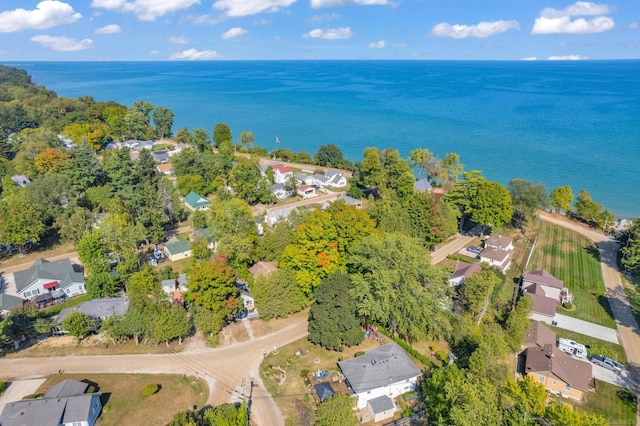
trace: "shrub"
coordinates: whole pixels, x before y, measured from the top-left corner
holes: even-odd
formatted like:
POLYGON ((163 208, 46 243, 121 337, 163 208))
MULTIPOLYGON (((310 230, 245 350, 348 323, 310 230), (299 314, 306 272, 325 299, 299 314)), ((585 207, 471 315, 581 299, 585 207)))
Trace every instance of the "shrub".
POLYGON ((354 356, 355 357, 363 356, 365 354, 364 351, 359 351, 355 353, 354 356))
POLYGON ((160 388, 158 384, 146 384, 142 390, 143 397, 144 396, 149 396, 154 394, 158 392, 160 388))
POLYGON ((102 407, 102 411, 103 413, 107 413, 110 409, 110 404, 108 404, 102 407))
POLYGON ((1 396, 6 388, 6 383, 1 381, 0 382, 0 394, 1 396))
POLYGON ((300 371, 300 377, 304 379, 307 378, 310 373, 311 372, 307 369, 304 369, 300 371))
POLYGON ((447 364, 449 361, 449 357, 448 353, 444 350, 439 350, 441 351, 437 351, 436 356, 437 354, 438 359, 439 359, 444 363, 442 364, 447 364))

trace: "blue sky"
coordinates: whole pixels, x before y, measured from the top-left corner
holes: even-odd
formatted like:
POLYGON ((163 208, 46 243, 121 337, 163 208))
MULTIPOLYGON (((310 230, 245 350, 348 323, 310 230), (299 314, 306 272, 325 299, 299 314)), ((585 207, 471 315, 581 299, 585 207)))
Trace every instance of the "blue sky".
POLYGON ((154 0, 3 0, 0 4, 0 61, 46 60, 122 60, 126 61, 286 59, 462 59, 466 60, 575 59, 619 59, 640 58, 640 0, 617 0, 613 3, 577 2, 549 0, 154 0))

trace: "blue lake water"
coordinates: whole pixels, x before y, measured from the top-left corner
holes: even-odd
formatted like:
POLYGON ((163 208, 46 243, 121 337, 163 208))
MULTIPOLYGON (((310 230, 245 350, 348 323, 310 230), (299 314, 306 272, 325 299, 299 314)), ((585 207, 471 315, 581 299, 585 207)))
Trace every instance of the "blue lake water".
POLYGON ((36 82, 64 96, 73 97, 89 94, 100 101, 114 100, 128 106, 141 99, 170 108, 175 112, 174 132, 183 127, 212 129, 217 122, 227 123, 237 138, 242 130, 254 131, 257 144, 272 150, 276 136, 281 140, 279 147, 315 153, 321 144, 337 144, 351 161, 360 161, 364 149, 369 146, 397 148, 404 157, 414 148, 425 147, 442 157, 448 152, 458 152, 467 170, 480 169, 488 179, 507 184, 511 178, 520 177, 544 183, 549 190, 558 185, 571 185, 575 195, 582 187, 607 208, 622 217, 640 217, 640 61, 511 62, 421 61, 223 61, 219 62, 40 62, 16 65, 26 69, 36 82))

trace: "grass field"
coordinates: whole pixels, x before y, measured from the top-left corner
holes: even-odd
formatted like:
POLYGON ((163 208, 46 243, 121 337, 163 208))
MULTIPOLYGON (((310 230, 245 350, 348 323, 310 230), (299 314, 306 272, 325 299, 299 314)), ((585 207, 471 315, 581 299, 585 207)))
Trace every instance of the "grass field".
POLYGON ((605 418, 609 425, 636 425, 636 404, 634 401, 634 395, 630 392, 624 389, 602 381, 598 381, 595 393, 588 393, 585 401, 581 408, 585 411, 597 414, 605 418))
POLYGON ((589 240, 576 233, 565 228, 555 226, 546 222, 542 222, 536 247, 528 270, 545 269, 557 278, 564 281, 565 285, 574 296, 575 310, 571 311, 558 307, 558 313, 570 316, 605 326, 615 328, 615 324, 605 292, 598 252, 594 244, 589 240))
POLYGON ((102 426, 129 425, 164 425, 170 422, 175 414, 185 410, 193 404, 202 409, 208 398, 208 386, 200 379, 181 375, 111 374, 63 374, 49 377, 45 383, 38 389, 37 393, 45 393, 49 388, 65 379, 86 380, 97 384, 98 392, 103 393, 102 401, 108 408, 104 410, 97 424, 102 426), (148 384, 159 384, 162 390, 151 396, 143 396, 141 392, 143 387, 148 384))

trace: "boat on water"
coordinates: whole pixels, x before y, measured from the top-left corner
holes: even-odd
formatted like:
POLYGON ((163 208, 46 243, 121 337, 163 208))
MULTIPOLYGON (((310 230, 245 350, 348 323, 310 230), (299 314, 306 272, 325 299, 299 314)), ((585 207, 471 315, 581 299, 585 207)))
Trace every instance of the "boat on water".
POLYGON ((276 135, 275 142, 277 144, 281 143, 280 142, 278 137, 276 135))

